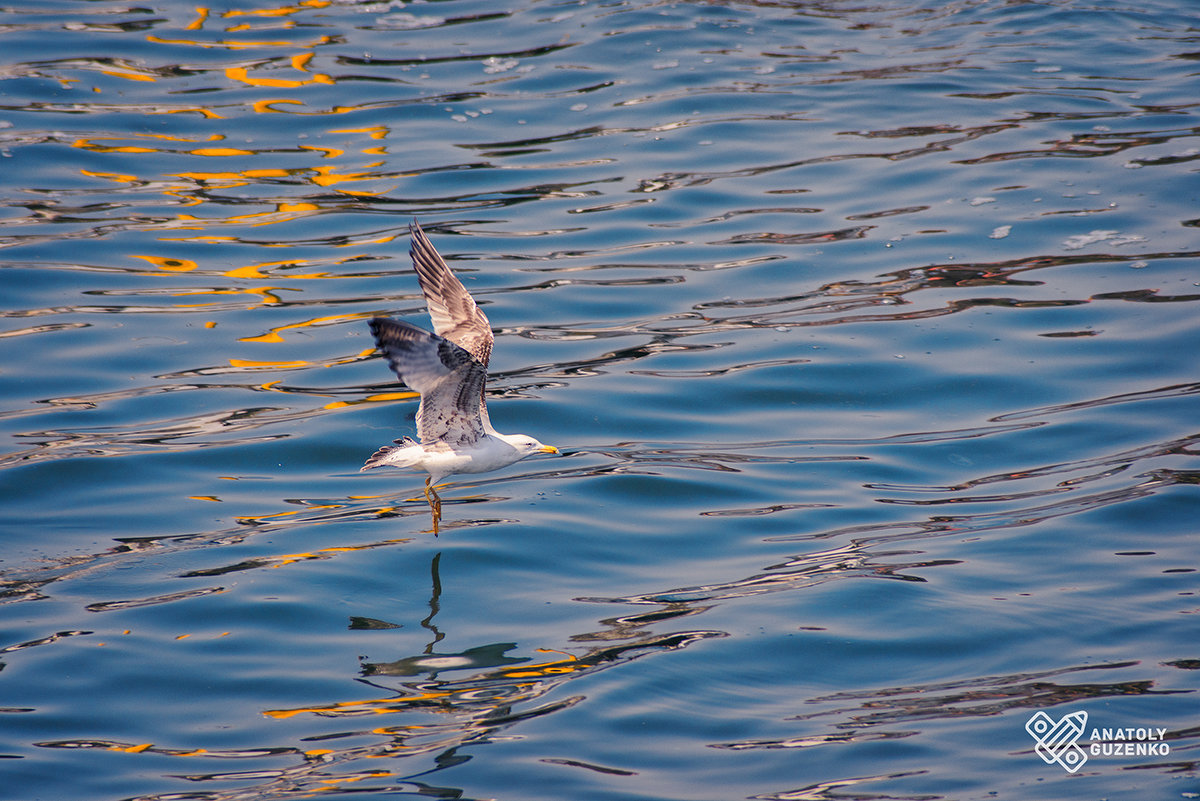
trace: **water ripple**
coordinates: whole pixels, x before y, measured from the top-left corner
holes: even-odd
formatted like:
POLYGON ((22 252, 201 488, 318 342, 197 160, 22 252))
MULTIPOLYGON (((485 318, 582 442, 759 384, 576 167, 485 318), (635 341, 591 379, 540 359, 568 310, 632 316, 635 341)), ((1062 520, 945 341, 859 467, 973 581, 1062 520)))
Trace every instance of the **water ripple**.
POLYGON ((0 164, 0 341, 0 465, 5 479, 0 602, 5 615, 0 711, 13 726, 1 753, 13 794, 78 801, 272 801, 311 795, 821 799, 1088 795, 1137 798, 1177 791, 1194 738, 1194 492, 1200 481, 1195 414, 1197 117, 1195 15, 1166 0, 1138 4, 848 3, 423 3, 305 1, 222 7, 120 2, 0 8, 0 164), (406 258, 405 226, 415 216, 487 311, 498 337, 488 390, 497 426, 544 435, 564 456, 450 484, 441 536, 433 539, 419 475, 356 473, 374 444, 411 430, 416 401, 375 355, 364 321, 380 313, 423 322, 425 305, 406 258), (1031 710, 1057 707, 1111 713, 1114 724, 1164 726, 1182 754, 1177 762, 1090 761, 1087 775, 1062 776, 1014 740, 1031 710))

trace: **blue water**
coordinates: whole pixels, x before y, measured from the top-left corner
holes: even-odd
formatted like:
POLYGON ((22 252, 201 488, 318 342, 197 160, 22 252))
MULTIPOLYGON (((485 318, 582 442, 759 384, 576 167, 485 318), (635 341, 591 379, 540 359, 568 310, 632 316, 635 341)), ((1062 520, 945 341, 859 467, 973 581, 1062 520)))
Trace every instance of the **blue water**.
POLYGON ((272 801, 301 798, 620 799, 1183 799, 1200 795, 1199 350, 1200 346, 1200 20, 1187 2, 722 3, 474 1, 212 5, 61 1, 0 8, 0 799, 7 801, 272 801), (563 453, 448 482, 437 538, 418 473, 357 470, 376 447, 413 431, 414 401, 375 354, 366 321, 379 313, 429 325, 407 252, 407 224, 415 217, 486 311, 497 334, 488 397, 494 425, 557 445, 563 453), (1025 728, 1039 710, 1065 731, 1085 711, 1086 729, 1037 741, 1025 728), (1143 729, 1142 754, 1102 751, 1123 728, 1143 729), (1066 770, 1069 743, 1088 758, 1066 770))

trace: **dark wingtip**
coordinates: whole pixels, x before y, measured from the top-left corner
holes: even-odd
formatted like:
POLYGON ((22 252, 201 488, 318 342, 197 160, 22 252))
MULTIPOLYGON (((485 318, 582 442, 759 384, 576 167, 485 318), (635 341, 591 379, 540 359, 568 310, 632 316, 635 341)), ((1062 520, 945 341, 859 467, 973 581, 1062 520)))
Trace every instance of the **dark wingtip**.
POLYGON ((390 358, 394 358, 397 352, 412 348, 417 343, 430 338, 438 339, 434 334, 404 321, 383 317, 377 317, 370 320, 369 325, 378 349, 390 358))
POLYGON ((378 344, 380 339, 381 333, 389 318, 379 317, 373 317, 368 323, 372 335, 378 344))

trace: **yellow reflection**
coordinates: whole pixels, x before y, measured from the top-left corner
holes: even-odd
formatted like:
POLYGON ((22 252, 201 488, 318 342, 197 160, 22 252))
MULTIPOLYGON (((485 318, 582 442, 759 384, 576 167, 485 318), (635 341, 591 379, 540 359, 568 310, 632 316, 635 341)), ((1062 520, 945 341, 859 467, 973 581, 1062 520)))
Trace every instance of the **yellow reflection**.
POLYGON ((333 158, 344 155, 345 151, 337 148, 325 147, 309 145, 300 145, 299 148, 303 150, 313 151, 323 153, 325 158, 333 158))
MULTIPOLYGON (((462 695, 470 696, 477 692, 477 684, 474 679, 460 686, 448 684, 435 685, 440 689, 419 691, 401 696, 379 699, 366 699, 287 709, 266 710, 263 714, 274 719, 284 719, 303 714, 327 716, 401 713, 415 706, 424 709, 430 708, 428 701, 452 698, 462 695)), ((561 654, 563 658, 543 663, 523 666, 518 669, 493 669, 475 677, 493 681, 526 678, 545 678, 595 667, 593 663, 581 662, 571 654, 553 649, 541 648, 539 652, 561 654)), ((390 735, 421 730, 427 727, 418 724, 374 728, 371 733, 390 735)), ((513 682, 510 687, 517 692, 524 692, 536 687, 537 682, 513 682)), ((406 685, 406 689, 415 689, 413 685, 406 685)))
POLYGON ((542 652, 563 654, 563 659, 532 665, 524 665, 517 669, 500 671, 500 674, 507 678, 534 678, 575 672, 583 667, 573 655, 552 649, 537 649, 542 652))
POLYGON ((150 153, 159 152, 157 149, 150 148, 127 146, 122 146, 118 147, 97 145, 92 141, 85 139, 79 139, 72 143, 72 146, 100 153, 150 153))
MULTIPOLYGON (((255 226, 263 226, 310 216, 320 211, 320 207, 315 204, 307 203, 297 203, 279 202, 273 211, 257 212, 240 215, 233 215, 217 219, 198 217, 187 213, 176 215, 179 221, 187 223, 201 223, 194 227, 198 229, 208 225, 221 225, 238 224, 248 222, 255 226)), ((244 182, 227 185, 244 185, 244 182)))
MULTIPOLYGON (((373 244, 383 244, 392 242, 397 237, 394 235, 387 235, 374 239, 362 240, 362 243, 373 244)), ((337 247, 344 247, 349 245, 352 243, 342 243, 334 245, 337 247)))
MULTIPOLYGON (((273 276, 263 272, 263 268, 295 266, 304 262, 296 260, 285 260, 247 265, 224 272, 227 277, 250 279, 268 279, 273 276)), ((288 273, 287 278, 302 280, 330 278, 330 274, 325 272, 315 273, 288 273)), ((318 208, 309 204, 295 204, 296 207, 309 206, 313 209, 318 208)), ((281 209, 290 204, 281 204, 281 209)))
POLYGON ((137 258, 145 260, 161 270, 172 272, 187 272, 197 269, 198 265, 195 261, 184 259, 131 254, 133 258, 137 258))
MULTIPOLYGON (((275 268, 291 268, 329 263, 339 265, 362 257, 362 253, 337 259, 290 259, 246 265, 223 271, 222 275, 232 278, 258 280, 278 280, 281 276, 291 280, 317 280, 335 278, 339 276, 324 271, 302 273, 289 271, 277 276, 275 268)), ((197 262, 181 258, 131 254, 133 258, 143 259, 162 270, 172 272, 187 272, 198 268, 197 262)), ((320 317, 305 323, 283 326, 279 329, 308 326, 344 320, 368 319, 372 313, 361 313, 320 317)), ((301 211, 318 210, 317 206, 305 203, 295 204, 282 203, 278 208, 282 211, 301 211)), ((219 294, 225 290, 212 290, 219 294)), ((216 327, 214 322, 208 327, 216 327)))
MULTIPOLYGON (((332 554, 369 550, 378 547, 383 544, 393 544, 411 541, 411 537, 406 539, 390 540, 379 543, 357 546, 339 546, 324 548, 314 552, 305 552, 278 556, 272 558, 276 563, 270 566, 274 569, 298 562, 323 559, 332 554)), ((393 507, 375 510, 377 514, 394 511, 393 507)))
POLYGON ((231 148, 225 147, 223 148, 197 148, 186 152, 194 155, 213 157, 226 156, 255 155, 253 151, 236 148, 231 148))
MULTIPOLYGON (((196 171, 171 174, 171 177, 182 178, 203 183, 210 188, 230 188, 247 185, 251 179, 261 178, 284 177, 289 176, 289 172, 284 169, 252 169, 235 172, 196 171)), ((167 190, 167 194, 179 194, 174 190, 167 190)))
POLYGON ((208 8, 204 7, 196 7, 197 19, 190 23, 184 30, 200 30, 207 19, 210 13, 208 8))
POLYGON ((234 518, 239 522, 255 523, 263 521, 277 519, 305 513, 313 510, 328 509, 338 509, 344 507, 340 504, 329 504, 325 505, 308 505, 301 509, 264 515, 244 516, 234 518))
POLYGON ((157 80, 157 76, 142 72, 136 72, 131 70, 125 71, 121 71, 110 69, 102 69, 100 72, 107 75, 133 81, 154 82, 157 80))
POLYGON ((384 402, 400 400, 405 400, 419 397, 419 393, 414 391, 395 391, 397 392, 380 393, 371 395, 364 399, 367 402, 384 402))
POLYGON ((334 786, 370 779, 394 776, 398 774, 387 771, 381 771, 377 770, 372 772, 351 775, 337 778, 323 779, 318 780, 319 784, 329 785, 328 789, 333 789, 334 786))
MULTIPOLYGON (((330 187, 342 182, 368 180, 379 177, 373 173, 363 172, 340 174, 333 173, 333 166, 318 166, 313 169, 318 174, 311 178, 312 182, 322 187, 330 187)), ((369 168, 382 166, 382 161, 364 165, 369 168)))
POLYGON ((330 5, 332 0, 302 0, 294 5, 268 9, 234 10, 225 12, 221 15, 227 19, 242 16, 276 17, 289 15, 310 9, 317 9, 324 8, 330 5))
MULTIPOLYGON (((230 359, 229 364, 234 367, 256 369, 279 368, 293 368, 309 366, 311 362, 305 360, 287 361, 264 361, 237 359, 230 359)), ((294 514, 296 512, 285 512, 278 515, 271 515, 270 517, 294 514)), ((336 507, 308 507, 311 508, 338 508, 336 507)))
POLYGON ((154 113, 181 114, 184 113, 198 113, 208 119, 226 119, 223 116, 209 109, 201 107, 187 107, 183 108, 172 109, 161 112, 150 112, 154 113))
MULTIPOLYGON (((341 189, 335 188, 335 191, 341 194, 357 197, 373 197, 385 194, 392 189, 388 189, 375 191, 359 190, 341 189)), ((391 240, 390 236, 387 241, 391 240)))
MULTIPOLYGON (((239 341, 248 342, 264 342, 277 343, 286 341, 280 332, 296 329, 302 329, 337 323, 368 319, 374 315, 370 313, 354 313, 323 316, 300 322, 287 324, 273 328, 266 334, 257 336, 240 338, 239 341)), ((364 353, 369 354, 371 349, 364 353)))
POLYGON ((330 129, 330 133, 366 133, 373 139, 381 140, 385 138, 390 131, 386 126, 376 126, 357 128, 330 129))
POLYGON ((303 102, 291 99, 264 99, 255 101, 252 107, 255 112, 262 113, 282 113, 271 107, 276 104, 289 104, 303 106, 303 102))
MULTIPOLYGON (((412 391, 398 391, 394 392, 373 394, 362 399, 349 401, 333 401, 322 407, 327 410, 331 410, 369 403, 387 402, 401 400, 407 400, 419 397, 419 393, 412 391)), ((360 359, 372 353, 374 349, 369 349, 360 354, 360 359)))
POLYGON ((295 88, 316 83, 330 85, 336 83, 332 77, 324 73, 310 73, 306 66, 313 56, 312 52, 292 56, 291 65, 296 70, 310 75, 311 77, 301 80, 251 76, 248 69, 244 67, 230 67, 225 70, 226 77, 231 80, 240 82, 252 86, 278 88, 295 88))
MULTIPOLYGON (((259 288, 249 287, 238 289, 217 289, 178 293, 177 296, 183 296, 196 294, 232 295, 245 294, 256 296, 260 299, 258 305, 275 305, 283 302, 274 290, 282 291, 288 289, 283 287, 265 287, 259 288)), ((202 306, 211 304, 198 304, 202 306)), ((254 308, 253 305, 247 308, 254 308)))
POLYGON ((196 236, 194 237, 163 237, 161 241, 207 242, 205 243, 235 242, 239 241, 236 237, 228 236, 196 236))
POLYGON ((337 715, 346 714, 383 714, 399 711, 412 704, 450 697, 455 693, 451 691, 427 691, 400 698, 394 697, 341 702, 319 706, 263 711, 264 716, 276 719, 284 719, 303 714, 337 715))
MULTIPOLYGON (((349 182, 381 179, 381 174, 371 172, 335 173, 331 165, 303 169, 287 170, 275 168, 262 168, 237 171, 193 171, 174 173, 170 176, 200 183, 209 188, 234 188, 249 185, 256 179, 291 177, 304 178, 323 188, 332 188, 341 194, 356 196, 374 196, 385 194, 389 189, 369 191, 339 188, 337 184, 349 182)), ((316 204, 301 202, 290 203, 281 202, 275 212, 262 212, 225 218, 224 220, 242 220, 285 212, 297 215, 310 212, 320 212, 320 207, 316 204)), ((249 151, 237 151, 225 148, 200 148, 189 152, 198 155, 216 156, 239 155, 259 155, 249 151)), ((302 149, 324 153, 326 158, 333 158, 343 153, 334 149, 301 145, 302 149)), ((193 204, 203 202, 180 193, 187 189, 173 188, 165 190, 165 194, 173 195, 193 204)), ((156 152, 150 149, 118 149, 122 152, 156 152)), ((181 214, 180 219, 201 222, 201 218, 181 214)), ((381 163, 377 162, 365 166, 378 167, 381 163)), ((110 148, 104 152, 117 152, 117 148, 110 148)))
MULTIPOLYGON (((132 138, 143 139, 150 139, 174 142, 192 143, 220 141, 226 138, 224 134, 214 134, 201 138, 192 138, 163 134, 140 133, 142 134, 131 134, 132 138)), ((72 146, 99 152, 108 152, 107 146, 95 144, 96 142, 103 141, 119 140, 128 137, 93 137, 79 139, 72 143, 72 146)))
MULTIPOLYGON (((372 139, 379 140, 383 140, 391 131, 385 126, 371 126, 373 127, 333 129, 329 133, 367 133, 372 139)), ((377 146, 368 148, 361 149, 360 152, 366 155, 387 155, 387 149, 383 146, 377 146)))
POLYGON ((111 173, 99 172, 82 169, 81 173, 88 176, 102 178, 114 181, 120 183, 137 183, 140 179, 136 176, 111 173))
MULTIPOLYGON (((359 360, 372 351, 365 351, 363 355, 358 355, 346 358, 334 359, 322 362, 314 362, 305 360, 287 361, 266 361, 235 359, 229 359, 230 367, 253 370, 266 369, 290 369, 321 366, 326 367, 351 363, 359 360)), ((264 389, 273 389, 273 385, 280 382, 276 381, 260 385, 264 389)), ((273 390, 283 392, 286 390, 273 390)))
POLYGON ((346 114, 364 110, 372 106, 372 102, 359 105, 347 106, 338 105, 325 109, 306 111, 298 109, 286 109, 274 108, 280 104, 289 104, 304 107, 304 103, 298 100, 285 98, 255 100, 251 107, 258 113, 283 113, 311 115, 323 115, 346 114))
POLYGON ((263 48, 294 48, 298 46, 307 47, 316 47, 328 44, 333 41, 331 36, 321 36, 308 42, 300 42, 281 40, 249 41, 200 41, 192 39, 170 39, 150 34, 146 36, 147 41, 157 44, 192 46, 204 48, 220 48, 232 50, 263 48))
MULTIPOLYGON (((108 145, 101 142, 117 140, 125 137, 92 137, 76 139, 72 144, 73 147, 99 153, 186 153, 194 155, 213 157, 255 155, 255 151, 229 147, 201 147, 180 150, 168 148, 159 148, 140 145, 108 145)), ((194 139, 156 134, 138 134, 133 137, 139 139, 155 139, 173 142, 192 143, 203 141, 214 142, 224 140, 225 136, 221 134, 214 134, 204 139, 194 139)), ((198 111, 207 116, 220 118, 220 116, 201 108, 174 109, 172 113, 198 111)), ((90 172, 83 169, 84 174, 108 177, 113 174, 90 172)), ((196 173, 202 175, 206 173, 196 173)))

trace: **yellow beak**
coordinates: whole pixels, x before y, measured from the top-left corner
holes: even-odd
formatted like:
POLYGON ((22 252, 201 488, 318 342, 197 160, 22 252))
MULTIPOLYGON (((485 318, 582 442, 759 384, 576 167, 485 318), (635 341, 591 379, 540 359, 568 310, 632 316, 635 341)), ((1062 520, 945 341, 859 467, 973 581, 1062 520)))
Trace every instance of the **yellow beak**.
POLYGON ((552 446, 544 446, 537 452, 556 454, 560 453, 556 447, 552 446))

